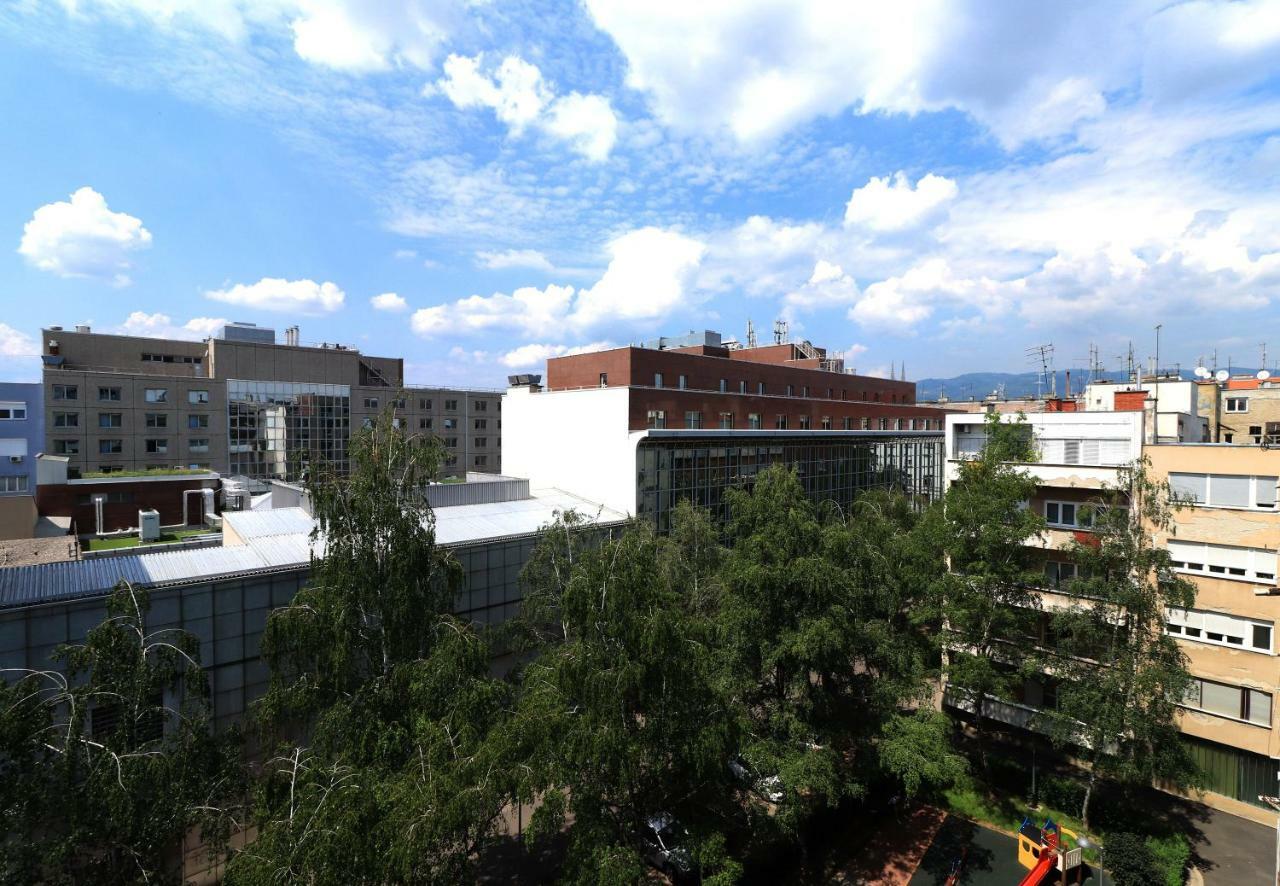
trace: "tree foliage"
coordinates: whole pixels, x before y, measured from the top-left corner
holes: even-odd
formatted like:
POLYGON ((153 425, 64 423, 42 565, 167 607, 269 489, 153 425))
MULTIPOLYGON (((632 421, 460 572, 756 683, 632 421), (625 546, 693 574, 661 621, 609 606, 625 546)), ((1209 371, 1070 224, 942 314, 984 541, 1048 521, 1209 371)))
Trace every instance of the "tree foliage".
POLYGON ((318 466, 307 483, 324 555, 313 562, 312 580, 289 605, 271 614, 261 646, 271 669, 271 686, 257 708, 265 739, 276 747, 256 785, 254 811, 259 837, 231 861, 229 883, 295 882, 400 883, 455 882, 466 877, 477 846, 492 832, 505 799, 503 779, 490 776, 486 737, 510 705, 509 687, 490 677, 488 645, 449 613, 462 577, 457 562, 434 542, 434 520, 422 490, 438 469, 440 450, 434 440, 401 434, 389 412, 353 440, 350 477, 339 477, 318 466))
POLYGON ((211 730, 208 684, 199 662, 197 638, 178 630, 150 630, 147 621, 149 602, 147 591, 121 583, 107 600, 108 618, 88 633, 85 644, 61 647, 56 654, 66 669, 28 672, 0 687, 0 813, 7 838, 0 846, 0 878, 5 882, 84 883, 182 882, 182 840, 197 828, 212 856, 224 844, 243 786, 235 733, 216 735, 211 730))

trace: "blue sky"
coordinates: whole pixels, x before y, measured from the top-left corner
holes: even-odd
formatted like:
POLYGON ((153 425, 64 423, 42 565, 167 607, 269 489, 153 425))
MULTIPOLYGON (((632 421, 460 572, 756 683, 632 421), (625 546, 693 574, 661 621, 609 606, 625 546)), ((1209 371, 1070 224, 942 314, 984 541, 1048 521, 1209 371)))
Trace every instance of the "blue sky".
POLYGON ((1154 324, 1163 322, 1162 358, 1188 366, 1211 353, 1253 366, 1275 322, 1280 284, 1280 2, 857 3, 784 0, 585 0, 584 4, 446 0, 19 0, 0 6, 0 243, 0 379, 35 379, 40 326, 91 323, 97 330, 203 338, 227 318, 301 329, 304 342, 337 341, 406 359, 411 382, 500 386, 509 371, 538 371, 549 355, 703 327, 742 337, 748 317, 766 334, 776 317, 867 373, 905 362, 910 377, 1027 368, 1026 347, 1053 342, 1059 369, 1082 366, 1091 342, 1114 368, 1131 338, 1140 357, 1154 352, 1154 324))

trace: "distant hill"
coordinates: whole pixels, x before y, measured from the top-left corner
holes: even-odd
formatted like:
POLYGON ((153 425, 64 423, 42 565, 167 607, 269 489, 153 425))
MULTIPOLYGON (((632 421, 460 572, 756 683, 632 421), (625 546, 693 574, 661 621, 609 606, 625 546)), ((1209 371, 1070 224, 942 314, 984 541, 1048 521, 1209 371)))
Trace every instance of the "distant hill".
MULTIPOLYGON (((1006 399, 1036 396, 1039 373, 1034 372, 1012 373, 990 372, 978 372, 964 374, 948 378, 925 378, 917 381, 917 399, 921 401, 935 401, 944 391, 948 398, 954 401, 969 400, 980 400, 999 390, 1006 399)), ((1079 393, 1089 377, 1085 370, 1071 372, 1071 385, 1073 393, 1079 393)), ((1056 390, 1060 396, 1066 393, 1066 371, 1057 371, 1056 376, 1056 390)), ((1110 381, 1126 381, 1126 373, 1121 372, 1104 373, 1102 377, 1110 381)), ((1255 370, 1242 367, 1231 367, 1233 376, 1254 374, 1255 370)), ((1181 370, 1181 377, 1188 379, 1195 378, 1192 370, 1181 370)), ((1046 395, 1050 392, 1047 384, 1041 384, 1039 392, 1046 395)))

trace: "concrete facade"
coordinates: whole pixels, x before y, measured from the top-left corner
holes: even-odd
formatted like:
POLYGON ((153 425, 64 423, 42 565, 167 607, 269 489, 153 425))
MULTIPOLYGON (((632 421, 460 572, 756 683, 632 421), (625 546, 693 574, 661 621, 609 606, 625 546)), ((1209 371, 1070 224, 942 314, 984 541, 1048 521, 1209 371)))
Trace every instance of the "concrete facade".
POLYGON ((43 430, 44 416, 41 404, 41 385, 32 383, 0 383, 0 540, 31 538, 35 530, 37 517, 34 495, 37 487, 36 456, 43 449, 43 430))
POLYGON ((497 472, 501 469, 501 398, 497 392, 404 386, 403 359, 370 356, 340 345, 307 346, 214 338, 198 343, 92 333, 86 326, 71 330, 54 327, 42 330, 44 451, 67 456, 72 474, 194 466, 226 474, 249 462, 232 455, 271 448, 275 458, 259 459, 261 473, 288 473, 287 458, 302 447, 341 466, 351 434, 393 404, 405 431, 436 434, 446 446, 446 473, 497 472), (300 421, 308 426, 293 442, 282 442, 300 421), (314 406, 319 395, 327 399, 323 411, 314 406), (264 441, 270 433, 280 433, 280 440, 264 441), (278 393, 288 387, 288 400, 278 393))

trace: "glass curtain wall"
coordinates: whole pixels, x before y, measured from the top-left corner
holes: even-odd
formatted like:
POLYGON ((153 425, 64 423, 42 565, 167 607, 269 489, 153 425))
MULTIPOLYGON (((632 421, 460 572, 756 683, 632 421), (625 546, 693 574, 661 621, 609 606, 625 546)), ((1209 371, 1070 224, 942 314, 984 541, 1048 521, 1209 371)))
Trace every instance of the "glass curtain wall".
POLYGON ((874 489, 898 490, 924 504, 942 495, 943 435, 868 436, 807 434, 803 437, 721 437, 645 438, 637 448, 637 515, 654 521, 660 532, 669 529, 670 513, 681 498, 708 509, 721 523, 728 519, 724 490, 737 486, 751 486, 756 474, 771 464, 782 463, 794 467, 808 496, 815 502, 830 502, 846 508, 859 493, 874 489))
POLYGON ((307 464, 325 461, 341 474, 349 472, 348 445, 350 437, 350 387, 346 385, 237 380, 228 379, 228 436, 230 473, 256 479, 294 479, 307 464))

